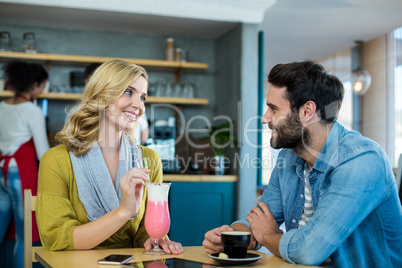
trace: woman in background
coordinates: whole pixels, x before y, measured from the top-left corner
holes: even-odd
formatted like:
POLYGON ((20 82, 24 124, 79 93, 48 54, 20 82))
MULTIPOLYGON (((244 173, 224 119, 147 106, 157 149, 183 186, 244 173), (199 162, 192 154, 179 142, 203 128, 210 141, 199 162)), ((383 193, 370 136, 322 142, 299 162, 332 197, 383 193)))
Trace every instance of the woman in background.
MULTIPOLYGON (((13 258, 14 267, 23 267, 23 191, 31 188, 33 195, 36 195, 38 170, 38 162, 49 147, 46 131, 45 119, 40 108, 30 101, 36 100, 39 95, 43 91, 48 79, 48 74, 43 67, 37 64, 30 64, 23 62, 11 62, 5 66, 6 84, 7 89, 14 91, 16 96, 0 102, 0 209, 0 242, 4 241, 6 234, 8 238, 16 237, 13 258), (14 218, 15 227, 10 224, 12 217, 14 218)), ((33 241, 39 241, 39 237, 35 218, 33 218, 33 241)))
MULTIPOLYGON (((69 116, 65 125, 55 138, 62 143, 46 152, 40 164, 36 214, 42 245, 45 250, 62 250, 143 247, 148 251, 153 247, 153 240, 145 233, 144 218, 147 193, 143 187, 146 181, 162 183, 162 167, 160 157, 151 149, 137 145, 133 141, 132 132, 145 110, 144 102, 147 95, 147 74, 143 68, 132 63, 120 60, 113 60, 104 63, 96 69, 85 88, 81 102, 69 116), (147 159, 149 169, 143 167, 143 159, 147 159)), ((165 237, 159 240, 159 244, 166 253, 179 254, 183 252, 182 246, 165 237)))

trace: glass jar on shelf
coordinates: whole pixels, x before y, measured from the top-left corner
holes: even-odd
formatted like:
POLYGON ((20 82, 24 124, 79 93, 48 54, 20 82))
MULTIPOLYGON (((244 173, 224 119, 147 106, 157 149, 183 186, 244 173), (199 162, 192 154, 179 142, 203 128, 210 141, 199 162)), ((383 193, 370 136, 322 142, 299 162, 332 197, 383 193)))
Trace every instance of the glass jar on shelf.
POLYGON ((0 51, 11 51, 10 46, 10 42, 11 36, 9 32, 3 31, 4 32, 0 32, 0 51))
POLYGON ((167 38, 166 43, 166 60, 169 61, 173 61, 174 59, 174 52, 175 54, 174 45, 174 39, 172 38, 167 38))
POLYGON ((180 48, 176 48, 175 51, 174 56, 174 60, 177 61, 181 62, 182 60, 182 49, 180 48))
POLYGON ((36 53, 38 52, 36 43, 35 34, 31 32, 29 32, 23 34, 22 51, 22 52, 29 53, 36 53))

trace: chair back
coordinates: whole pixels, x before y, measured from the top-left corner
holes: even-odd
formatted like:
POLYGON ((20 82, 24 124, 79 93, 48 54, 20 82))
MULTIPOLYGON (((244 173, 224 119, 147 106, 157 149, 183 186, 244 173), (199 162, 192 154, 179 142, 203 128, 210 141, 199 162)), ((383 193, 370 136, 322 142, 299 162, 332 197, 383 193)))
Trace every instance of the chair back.
POLYGON ((402 176, 402 155, 401 153, 399 157, 398 166, 396 172, 396 183, 398 191, 398 192, 400 191, 402 176))
POLYGON ((32 262, 37 262, 34 256, 35 251, 43 247, 32 247, 32 212, 36 211, 36 196, 32 196, 32 193, 30 189, 25 189, 24 192, 24 248, 24 268, 32 268, 32 262))
POLYGON ((402 180, 402 155, 401 153, 399 157, 398 166, 396 172, 396 182, 397 188, 401 203, 402 203, 402 188, 401 184, 402 180))

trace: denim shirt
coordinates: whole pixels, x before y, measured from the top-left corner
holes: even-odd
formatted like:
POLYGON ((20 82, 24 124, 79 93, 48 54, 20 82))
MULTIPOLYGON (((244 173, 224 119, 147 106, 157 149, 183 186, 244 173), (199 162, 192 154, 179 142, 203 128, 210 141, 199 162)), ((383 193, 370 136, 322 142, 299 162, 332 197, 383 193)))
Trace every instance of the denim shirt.
MULTIPOLYGON (((283 234, 279 246, 281 257, 288 262, 309 265, 318 265, 330 256, 335 267, 402 267, 402 210, 396 187, 395 179, 387 156, 378 144, 354 131, 349 131, 335 121, 326 142, 308 175, 312 192, 314 214, 310 220, 304 227, 297 229, 304 205, 304 188, 303 169, 305 161, 296 155, 295 151, 291 149, 284 149, 279 153, 277 162, 271 176, 270 181, 260 200, 267 204, 279 225, 285 222, 287 232, 283 234)), ((247 220, 243 219, 236 222, 250 226, 247 220)))

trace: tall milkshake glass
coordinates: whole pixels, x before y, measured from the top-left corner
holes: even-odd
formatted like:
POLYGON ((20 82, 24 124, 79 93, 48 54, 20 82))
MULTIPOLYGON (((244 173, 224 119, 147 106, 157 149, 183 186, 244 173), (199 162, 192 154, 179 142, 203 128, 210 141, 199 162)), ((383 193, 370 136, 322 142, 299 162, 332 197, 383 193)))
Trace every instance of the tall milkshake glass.
POLYGON ((168 233, 170 226, 170 218, 168 206, 168 195, 171 183, 146 183, 147 190, 148 196, 146 213, 145 218, 145 228, 148 234, 154 241, 154 248, 149 251, 143 253, 148 254, 165 254, 165 252, 159 247, 158 240, 164 237, 168 233))

